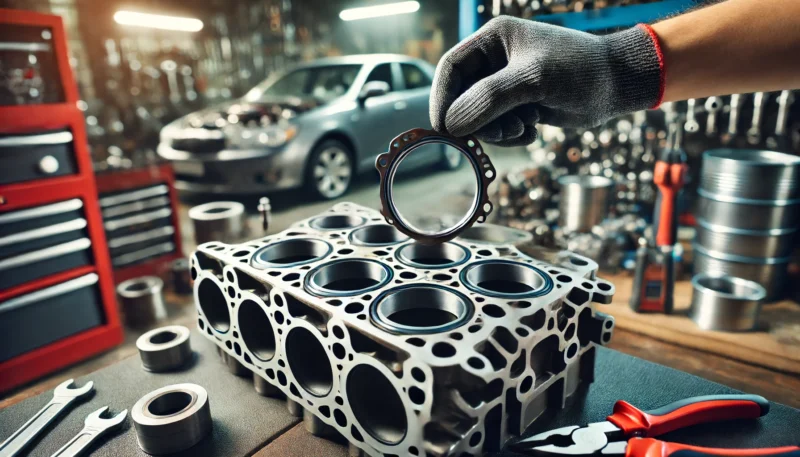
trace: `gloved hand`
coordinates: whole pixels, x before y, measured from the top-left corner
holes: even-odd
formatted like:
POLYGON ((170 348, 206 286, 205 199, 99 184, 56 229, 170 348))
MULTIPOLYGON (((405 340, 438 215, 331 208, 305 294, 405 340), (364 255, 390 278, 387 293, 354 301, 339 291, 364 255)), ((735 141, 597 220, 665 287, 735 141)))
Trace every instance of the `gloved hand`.
POLYGON ((663 72, 661 53, 655 35, 644 25, 606 36, 599 36, 534 21, 502 16, 494 19, 445 54, 437 66, 430 99, 430 119, 435 130, 459 136, 475 133, 480 140, 505 146, 528 144, 535 140, 537 134, 534 124, 538 122, 563 127, 593 127, 621 114, 653 107, 659 103, 663 93, 663 72))

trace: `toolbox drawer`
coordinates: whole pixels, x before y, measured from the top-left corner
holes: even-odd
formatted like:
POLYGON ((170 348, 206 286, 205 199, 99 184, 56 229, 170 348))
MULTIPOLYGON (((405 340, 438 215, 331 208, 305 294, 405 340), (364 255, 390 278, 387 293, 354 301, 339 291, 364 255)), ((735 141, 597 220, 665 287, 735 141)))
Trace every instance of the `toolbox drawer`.
POLYGON ((4 185, 29 181, 39 179, 70 175, 78 173, 73 142, 73 136, 71 132, 67 130, 30 134, 0 134, 0 185, 4 185))
POLYGON ((102 304, 97 284, 98 276, 92 273, 63 283, 10 299, 0 303, 0 337, 3 341, 0 345, 0 362, 4 361, 67 337, 103 324, 102 304))
POLYGON ((66 201, 4 213, 0 213, 0 289, 12 287, 56 273, 77 267, 91 264, 91 243, 87 230, 87 223, 83 211, 83 203, 79 198, 66 201))

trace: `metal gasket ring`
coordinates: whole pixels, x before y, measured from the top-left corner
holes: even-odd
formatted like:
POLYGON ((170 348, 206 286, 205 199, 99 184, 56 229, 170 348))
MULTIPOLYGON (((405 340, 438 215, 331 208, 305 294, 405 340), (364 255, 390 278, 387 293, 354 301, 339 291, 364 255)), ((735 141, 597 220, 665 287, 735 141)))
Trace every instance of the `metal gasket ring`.
POLYGON ((434 244, 449 241, 476 222, 485 222, 492 209, 492 205, 489 199, 488 187, 494 180, 497 174, 490 160, 475 137, 469 136, 458 138, 430 130, 416 128, 403 133, 394 138, 390 144, 388 152, 379 155, 376 159, 376 167, 380 175, 380 186, 381 212, 387 223, 393 225, 401 232, 423 244, 434 244), (392 187, 397 168, 404 158, 420 146, 437 143, 443 144, 456 148, 467 158, 474 171, 478 186, 471 209, 456 225, 444 231, 432 234, 417 232, 409 223, 405 221, 395 205, 392 187))
POLYGON ((212 423, 207 391, 199 385, 186 383, 167 386, 149 393, 137 401, 131 412, 139 446, 145 452, 152 455, 170 454, 185 450, 195 445, 211 431, 212 423))
POLYGON ((144 370, 152 372, 164 372, 178 369, 186 365, 194 357, 190 344, 190 332, 188 328, 178 325, 174 325, 154 329, 143 334, 137 339, 136 344, 144 370))

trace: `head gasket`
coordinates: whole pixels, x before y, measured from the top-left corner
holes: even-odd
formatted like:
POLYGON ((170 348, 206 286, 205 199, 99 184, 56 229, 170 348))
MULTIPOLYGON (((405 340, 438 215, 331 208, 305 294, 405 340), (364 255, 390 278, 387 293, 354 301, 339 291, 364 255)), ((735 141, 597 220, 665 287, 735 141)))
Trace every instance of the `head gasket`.
POLYGON ((380 175, 380 195, 382 207, 381 212, 387 223, 396 227, 399 231, 423 244, 435 244, 449 241, 476 222, 485 222, 492 209, 492 205, 489 199, 488 187, 496 177, 496 172, 489 158, 477 140, 473 136, 455 137, 434 131, 417 128, 404 132, 391 141, 388 152, 379 155, 376 159, 376 167, 380 175), (453 147, 462 153, 474 172, 477 191, 468 212, 453 226, 435 233, 418 231, 400 214, 394 201, 393 186, 395 175, 401 162, 418 148, 429 144, 442 144, 453 147))

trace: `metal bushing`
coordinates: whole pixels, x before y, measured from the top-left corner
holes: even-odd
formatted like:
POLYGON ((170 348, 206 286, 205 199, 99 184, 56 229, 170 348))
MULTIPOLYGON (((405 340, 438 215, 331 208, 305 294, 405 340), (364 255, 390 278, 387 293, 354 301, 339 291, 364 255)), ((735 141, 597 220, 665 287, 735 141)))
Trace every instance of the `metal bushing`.
POLYGON ((756 282, 723 274, 697 274, 692 279, 693 292, 690 311, 690 317, 700 328, 708 330, 735 331, 745 331, 755 329, 761 305, 766 296, 766 289, 756 282))
POLYGON ((149 393, 137 401, 131 412, 139 446, 145 452, 152 455, 170 454, 185 450, 193 446, 211 432, 212 424, 208 395, 206 390, 199 385, 186 383, 167 386, 149 393))
POLYGON ((451 240, 476 222, 484 223, 493 209, 489 197, 488 187, 494 180, 497 174, 489 158, 483 150, 479 142, 472 136, 460 138, 425 129, 413 129, 401 134, 392 140, 388 152, 379 155, 376 159, 376 167, 380 176, 380 186, 381 212, 387 223, 396 227, 399 231, 423 244, 437 244, 451 240), (393 188, 395 176, 402 161, 418 148, 430 144, 442 144, 453 147, 463 154, 470 164, 475 174, 477 192, 468 213, 457 223, 453 226, 435 233, 418 231, 399 213, 394 197, 393 188))
POLYGON ((225 243, 233 243, 244 237, 246 233, 246 217, 244 205, 238 202, 224 201, 218 201, 200 205, 190 208, 188 215, 193 222, 195 233, 195 241, 197 245, 213 241, 217 241, 225 243))
POLYGON ((154 329, 143 334, 137 339, 136 344, 144 370, 152 372, 164 372, 178 369, 184 366, 191 360, 193 355, 190 343, 190 332, 188 328, 178 325, 174 325, 154 329))
POLYGON ((153 276, 145 276, 124 281, 117 286, 117 293, 125 322, 129 327, 147 327, 166 317, 166 310, 162 295, 163 287, 163 282, 160 278, 153 276))
POLYGON ((173 261, 170 265, 170 272, 173 291, 178 294, 187 295, 192 293, 192 288, 191 269, 189 259, 185 258, 180 258, 173 261))

